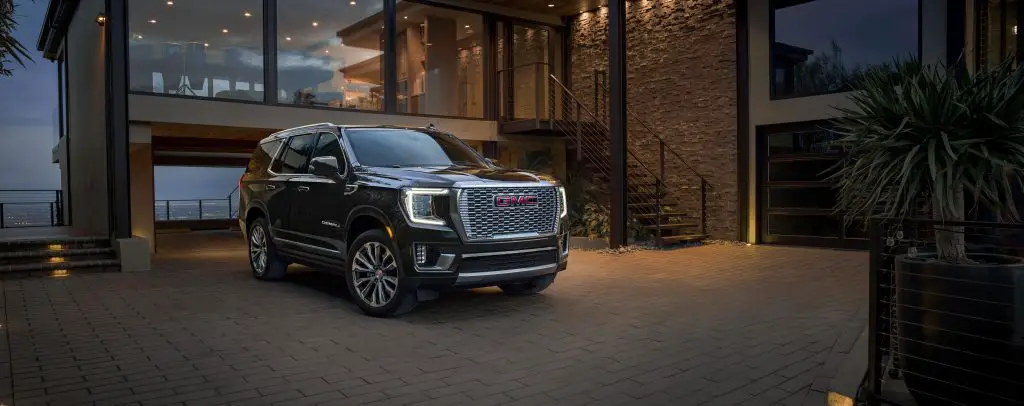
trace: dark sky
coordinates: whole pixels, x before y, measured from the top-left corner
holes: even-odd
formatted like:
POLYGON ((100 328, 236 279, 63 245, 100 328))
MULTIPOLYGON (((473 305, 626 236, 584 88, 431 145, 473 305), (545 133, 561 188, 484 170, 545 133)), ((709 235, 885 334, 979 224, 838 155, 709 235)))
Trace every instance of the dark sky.
MULTIPOLYGON (((56 189, 60 187, 59 172, 55 164, 51 164, 51 150, 57 138, 57 96, 55 64, 44 60, 34 47, 48 0, 17 0, 19 27, 15 36, 31 49, 34 61, 23 68, 16 68, 14 78, 0 78, 0 173, 11 176, 0 177, 0 189, 24 188, 39 189, 56 189)), ((828 53, 830 41, 834 40, 842 46, 847 66, 888 61, 891 57, 917 51, 916 0, 820 0, 780 10, 776 17, 776 41, 828 53)), ((157 199, 190 198, 216 198, 224 195, 235 186, 241 169, 177 168, 158 168, 155 179, 157 199)))

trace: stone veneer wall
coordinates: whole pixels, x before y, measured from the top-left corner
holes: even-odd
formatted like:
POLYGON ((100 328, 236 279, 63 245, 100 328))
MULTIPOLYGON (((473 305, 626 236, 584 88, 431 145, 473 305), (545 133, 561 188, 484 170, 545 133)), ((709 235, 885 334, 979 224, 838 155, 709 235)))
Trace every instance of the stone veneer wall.
MULTIPOLYGON (((635 112, 710 182, 708 198, 708 231, 712 238, 733 240, 737 238, 737 171, 736 12, 733 0, 688 0, 660 1, 642 0, 627 2, 628 84, 628 108, 635 112)), ((603 8, 576 16, 572 29, 572 87, 575 94, 588 105, 593 104, 593 78, 595 69, 606 70, 608 65, 607 30, 607 8, 603 8)), ((699 180, 667 152, 666 177, 684 211, 695 215, 699 213, 699 180)), ((652 170, 657 171, 658 146, 632 118, 629 125, 630 146, 652 170)))

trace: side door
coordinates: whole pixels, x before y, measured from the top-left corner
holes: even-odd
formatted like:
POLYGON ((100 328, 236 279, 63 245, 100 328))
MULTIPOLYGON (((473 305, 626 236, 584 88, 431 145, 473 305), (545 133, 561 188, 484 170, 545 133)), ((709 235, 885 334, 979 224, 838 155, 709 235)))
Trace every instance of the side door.
POLYGON ((294 240, 293 226, 290 221, 293 202, 296 197, 296 187, 299 185, 291 180, 296 177, 305 174, 305 169, 308 164, 309 155, 316 140, 315 132, 291 136, 270 168, 270 178, 267 187, 271 188, 267 202, 272 231, 275 238, 282 238, 288 240, 294 240))
POLYGON ((316 146, 311 153, 311 157, 331 156, 337 159, 339 166, 339 173, 337 177, 314 176, 312 168, 307 166, 305 175, 293 178, 292 182, 297 183, 296 197, 293 201, 293 206, 291 223, 296 233, 300 233, 304 243, 315 246, 326 252, 342 257, 347 252, 344 230, 347 214, 351 206, 346 190, 347 180, 350 174, 349 164, 336 132, 323 131, 318 134, 316 146))

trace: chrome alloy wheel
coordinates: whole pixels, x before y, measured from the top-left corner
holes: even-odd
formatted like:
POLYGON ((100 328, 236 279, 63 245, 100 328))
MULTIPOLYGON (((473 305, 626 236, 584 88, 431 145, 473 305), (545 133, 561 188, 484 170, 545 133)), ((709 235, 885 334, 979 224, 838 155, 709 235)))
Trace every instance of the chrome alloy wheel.
POLYGON ((388 248, 383 244, 371 241, 360 247, 352 260, 352 282, 357 293, 363 301, 373 307, 382 307, 386 305, 395 297, 399 287, 398 268, 394 257, 388 248))
POLYGON ((264 229, 261 225, 255 225, 250 232, 249 244, 250 260, 254 270, 257 275, 263 275, 266 271, 267 262, 268 258, 267 239, 266 233, 264 229))

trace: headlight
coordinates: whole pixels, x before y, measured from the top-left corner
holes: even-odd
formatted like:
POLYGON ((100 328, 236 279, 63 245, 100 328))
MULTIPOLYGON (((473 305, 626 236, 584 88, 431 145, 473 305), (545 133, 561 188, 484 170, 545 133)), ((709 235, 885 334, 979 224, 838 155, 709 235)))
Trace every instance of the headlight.
POLYGON ((410 221, 414 223, 436 225, 444 225, 445 221, 438 216, 434 209, 434 196, 445 196, 449 193, 448 189, 422 188, 403 189, 403 206, 410 221))
POLYGON ((560 206, 561 208, 560 217, 567 217, 567 201, 566 192, 564 187, 558 187, 558 192, 560 200, 560 206))

